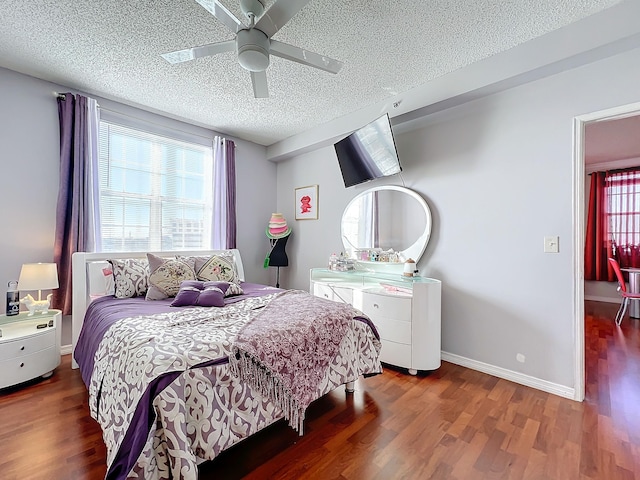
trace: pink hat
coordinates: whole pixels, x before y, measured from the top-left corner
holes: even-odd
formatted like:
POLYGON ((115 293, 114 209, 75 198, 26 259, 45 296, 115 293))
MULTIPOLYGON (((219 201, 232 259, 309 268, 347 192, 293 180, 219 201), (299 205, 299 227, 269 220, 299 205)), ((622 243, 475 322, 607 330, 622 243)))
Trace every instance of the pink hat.
POLYGON ((287 222, 286 221, 281 213, 272 213, 266 232, 267 237, 274 239, 282 238, 288 236, 291 232, 291 228, 287 226, 287 222))

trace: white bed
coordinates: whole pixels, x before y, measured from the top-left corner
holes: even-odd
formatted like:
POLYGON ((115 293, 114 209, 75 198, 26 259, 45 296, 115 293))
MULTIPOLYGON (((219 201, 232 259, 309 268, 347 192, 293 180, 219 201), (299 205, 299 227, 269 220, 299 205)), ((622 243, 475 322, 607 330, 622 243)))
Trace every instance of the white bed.
MULTIPOLYGON (((245 291, 220 307, 163 307, 160 301, 127 298, 118 300, 105 292, 108 287, 101 269, 110 265, 109 259, 146 258, 146 252, 129 253, 77 253, 73 255, 73 348, 81 360, 80 367, 89 391, 89 409, 102 428, 107 451, 107 479, 170 478, 197 479, 197 465, 283 417, 302 434, 304 411, 309 403, 341 385, 351 388, 358 377, 380 373, 380 340, 374 325, 351 306, 318 298, 301 291, 289 291, 243 282, 245 291), (259 330, 260 325, 273 345, 287 345, 285 355, 281 350, 275 357, 303 358, 302 363, 290 364, 284 373, 265 365, 256 353, 242 348, 248 331, 259 330), (321 332, 311 341, 307 338, 296 347, 295 342, 301 335, 300 322, 308 324, 305 329, 321 332), (271 384, 266 388, 255 382, 256 371, 264 373, 271 384), (132 303, 142 314, 122 317, 132 303), (106 326, 100 323, 115 312, 120 316, 106 326), (296 326, 281 328, 282 322, 298 321, 296 326), (253 370, 247 374, 242 369, 247 360, 253 370), (166 308, 160 313, 145 313, 157 307, 166 308), (305 392, 307 401, 299 402, 300 392, 305 392), (86 349, 87 338, 91 338, 92 349, 86 349), (315 364, 325 365, 319 375, 315 364), (305 370, 306 364, 314 364, 313 369, 305 370), (309 382, 311 371, 317 380, 309 382), (91 337, 99 329, 101 336, 91 337)), ((231 249, 239 280, 246 279, 239 251, 231 249)), ((182 256, 220 255, 222 251, 178 252, 182 256)), ((156 252, 158 257, 175 258, 176 252, 156 252)))

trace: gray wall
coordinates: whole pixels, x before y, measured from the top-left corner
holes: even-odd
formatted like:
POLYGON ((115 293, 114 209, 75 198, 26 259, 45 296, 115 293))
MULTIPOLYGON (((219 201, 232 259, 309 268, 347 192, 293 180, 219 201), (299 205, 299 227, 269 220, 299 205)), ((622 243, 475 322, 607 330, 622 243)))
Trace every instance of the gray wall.
MULTIPOLYGON (((0 239, 0 284, 5 287, 8 281, 17 280, 23 263, 53 260, 53 247, 55 228, 55 213, 58 189, 59 167, 59 132, 57 106, 53 91, 63 92, 69 89, 0 68, 0 94, 2 101, 0 112, 0 164, 2 168, 2 187, 0 193, 3 215, 0 239)), ((267 161, 265 147, 231 137, 236 143, 238 246, 242 253, 247 279, 259 283, 267 283, 270 275, 262 267, 267 241, 263 231, 276 204, 276 197, 273 187, 276 183, 276 165, 267 161)), ((215 132, 104 99, 98 98, 101 107, 191 134, 214 137, 215 132)), ((70 320, 64 318, 62 345, 71 344, 70 320)))
POLYGON ((9 280, 17 280, 23 263, 52 261, 58 180, 59 135, 57 107, 53 93, 54 85, 0 68, 0 96, 2 100, 0 111, 0 164, 2 168, 2 186, 0 192, 3 214, 0 239, 0 285, 5 288, 9 280))
MULTIPOLYGON (((573 120, 575 116, 639 101, 637 81, 640 76, 640 50, 635 50, 456 107, 394 128, 406 186, 420 193, 431 206, 434 224, 430 244, 418 266, 422 275, 438 278, 443 281, 442 312, 442 347, 445 352, 571 389, 574 385, 573 273, 572 216, 577 206, 573 205, 572 182, 573 120), (543 236, 560 235, 560 254, 543 253, 543 236), (524 364, 515 360, 518 353, 526 355, 524 364)), ((286 287, 307 289, 309 268, 326 265, 330 252, 340 250, 339 223, 342 211, 350 199, 367 186, 344 189, 333 149, 324 147, 278 164, 278 208, 291 219, 294 187, 319 183, 319 220, 294 222, 290 250, 292 265, 286 272, 286 287)), ((400 182, 399 178, 369 185, 400 182)))

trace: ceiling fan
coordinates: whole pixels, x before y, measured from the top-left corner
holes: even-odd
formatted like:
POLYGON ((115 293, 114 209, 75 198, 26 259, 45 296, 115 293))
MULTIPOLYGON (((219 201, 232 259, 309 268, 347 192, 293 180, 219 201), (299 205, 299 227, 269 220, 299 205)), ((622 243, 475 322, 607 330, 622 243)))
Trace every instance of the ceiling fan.
POLYGON ((163 58, 173 64, 181 63, 199 58, 235 50, 241 66, 250 72, 255 98, 268 98, 269 94, 266 74, 266 70, 270 62, 270 54, 292 61, 336 74, 342 67, 342 62, 271 38, 301 9, 311 0, 276 0, 266 13, 260 0, 240 0, 240 7, 249 20, 249 26, 246 26, 218 0, 195 0, 237 36, 233 39, 162 54, 163 58))

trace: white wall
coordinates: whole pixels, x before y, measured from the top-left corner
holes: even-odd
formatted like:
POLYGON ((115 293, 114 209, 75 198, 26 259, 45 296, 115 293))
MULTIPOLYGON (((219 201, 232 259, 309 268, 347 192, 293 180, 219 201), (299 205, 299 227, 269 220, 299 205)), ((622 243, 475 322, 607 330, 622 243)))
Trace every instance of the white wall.
POLYGON ((281 269, 281 287, 309 290, 309 271, 310 267, 327 266, 330 253, 338 253, 344 250, 340 235, 340 221, 342 213, 351 199, 358 193, 377 183, 373 182, 345 189, 333 147, 325 147, 283 162, 278 163, 277 198, 278 211, 283 213, 292 229, 292 233, 287 244, 289 267, 281 269), (319 184, 318 199, 318 220, 295 220, 294 201, 294 188, 319 184))
POLYGON ((0 96, 2 100, 0 111, 0 163, 2 170, 2 186, 0 190, 0 202, 3 206, 3 219, 0 238, 0 285, 5 288, 9 280, 17 280, 23 263, 52 261, 59 172, 59 133, 56 101, 53 95, 54 85, 0 68, 0 96))
MULTIPOLYGON (((64 92, 68 89, 5 69, 0 69, 0 94, 3 104, 0 108, 0 164, 2 168, 2 187, 0 191, 0 202, 3 206, 3 221, 0 238, 0 285, 6 286, 8 281, 17 280, 22 263, 53 260, 53 248, 59 172, 59 126, 56 100, 53 91, 64 92)), ((249 142, 231 137, 236 143, 238 246, 242 253, 247 279, 258 283, 268 283, 268 272, 261 267, 264 256, 264 229, 275 206, 276 165, 266 160, 266 148, 249 142)), ((215 132, 106 100, 98 98, 100 106, 164 126, 192 134, 214 136, 215 132)), ((70 321, 66 318, 63 322, 63 345, 71 344, 70 321)))
MULTIPOLYGON (((572 218, 573 118, 578 115, 638 101, 640 96, 636 81, 640 76, 640 50, 635 50, 481 99, 394 128, 406 186, 420 193, 430 205, 434 219, 431 242, 418 266, 422 274, 443 280, 442 327, 442 347, 445 352, 532 377, 568 390, 574 387, 573 272, 572 218), (543 254, 543 236, 560 236, 560 254, 543 254), (517 353, 525 354, 525 363, 516 362, 517 353)), ((343 207, 361 188, 344 189, 333 150, 325 147, 278 164, 278 208, 292 218, 293 187, 319 183, 319 221, 296 221, 289 251, 295 261, 287 272, 287 287, 308 289, 308 268, 325 265, 329 253, 340 249, 339 223, 343 207)))
POLYGON ((264 259, 269 247, 269 242, 265 232, 272 212, 276 211, 276 165, 266 160, 266 151, 265 147, 242 140, 236 140, 236 168, 237 190, 236 206, 237 210, 237 246, 241 253, 247 281, 258 283, 269 283, 269 271, 263 268, 264 259))

